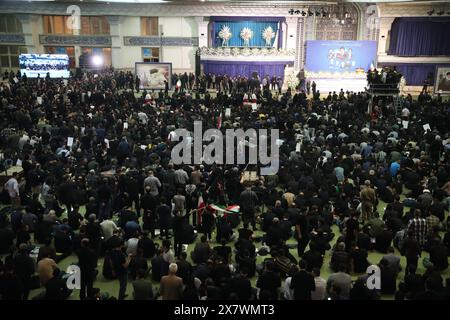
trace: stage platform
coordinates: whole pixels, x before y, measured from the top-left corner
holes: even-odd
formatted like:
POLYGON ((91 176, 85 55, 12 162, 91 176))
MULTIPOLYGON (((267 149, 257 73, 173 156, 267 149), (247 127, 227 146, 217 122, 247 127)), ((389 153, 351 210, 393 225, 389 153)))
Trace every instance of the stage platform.
POLYGON ((345 91, 349 91, 358 92, 365 91, 365 87, 367 87, 367 81, 365 77, 353 78, 314 78, 312 77, 307 79, 311 81, 315 81, 317 90, 319 90, 322 95, 327 94, 334 91, 338 92, 342 89, 345 91))

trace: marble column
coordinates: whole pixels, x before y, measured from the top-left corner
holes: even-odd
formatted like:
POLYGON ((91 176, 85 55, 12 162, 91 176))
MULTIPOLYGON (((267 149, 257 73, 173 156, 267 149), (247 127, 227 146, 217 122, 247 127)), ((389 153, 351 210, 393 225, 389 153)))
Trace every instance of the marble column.
POLYGON ((34 27, 34 24, 38 18, 37 16, 30 14, 16 14, 16 18, 19 20, 22 25, 22 33, 25 39, 25 45, 28 53, 44 53, 39 51, 35 43, 39 43, 38 41, 39 33, 38 35, 39 30, 34 27))
POLYGON ((297 38, 297 31, 298 17, 287 17, 286 19, 287 29, 287 33, 286 44, 285 49, 294 49, 296 48, 297 38))
POLYGON ((111 46, 111 56, 112 66, 119 69, 123 68, 122 55, 122 48, 123 42, 121 35, 121 20, 122 22, 121 16, 108 16, 108 21, 110 26, 111 46))
POLYGON ((195 17, 195 21, 197 22, 198 26, 198 46, 199 48, 204 47, 208 47, 208 34, 209 34, 208 30, 209 18, 207 17, 195 17))
POLYGON ((379 20, 379 27, 380 33, 379 31, 378 46, 378 55, 380 56, 387 55, 386 51, 388 50, 388 44, 387 42, 388 38, 388 34, 391 28, 393 22, 395 18, 393 17, 380 17, 379 20))

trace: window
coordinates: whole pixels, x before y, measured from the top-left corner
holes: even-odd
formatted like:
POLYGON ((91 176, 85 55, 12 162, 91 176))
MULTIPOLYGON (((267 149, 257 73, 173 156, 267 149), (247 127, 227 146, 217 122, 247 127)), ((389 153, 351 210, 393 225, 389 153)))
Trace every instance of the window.
POLYGON ((12 45, 10 46, 0 46, 0 66, 2 69, 19 68, 19 55, 22 53, 27 53, 27 48, 22 46, 16 46, 12 45))
POLYGON ((69 58, 69 67, 72 68, 76 68, 75 57, 74 47, 73 46, 69 46, 67 47, 45 47, 45 53, 52 54, 67 54, 69 58))
POLYGON ((2 14, 0 17, 0 32, 6 33, 22 33, 22 25, 20 21, 15 17, 15 15, 2 14))
MULTIPOLYGON (((91 16, 82 16, 80 20, 80 35, 101 35, 110 33, 109 24, 107 17, 91 16)), ((67 27, 67 22, 70 16, 44 16, 44 32, 47 34, 73 34, 73 30, 67 27)))
POLYGON ((110 34, 110 30, 108 18, 104 16, 100 17, 101 16, 82 16, 81 19, 80 23, 81 27, 80 34, 85 35, 108 35, 110 34))
POLYGON ((158 36, 158 17, 141 17, 141 35, 146 36, 158 36))
POLYGON ((70 35, 73 34, 73 30, 67 27, 67 22, 69 18, 69 16, 45 16, 43 17, 44 27, 44 33, 49 34, 66 34, 70 35))
POLYGON ((144 62, 159 62, 159 48, 142 48, 143 63, 144 62))
POLYGON ((91 47, 82 47, 81 49, 82 53, 89 56, 94 55, 98 55, 102 57, 103 59, 103 66, 106 67, 111 67, 112 63, 111 52, 111 48, 91 47))

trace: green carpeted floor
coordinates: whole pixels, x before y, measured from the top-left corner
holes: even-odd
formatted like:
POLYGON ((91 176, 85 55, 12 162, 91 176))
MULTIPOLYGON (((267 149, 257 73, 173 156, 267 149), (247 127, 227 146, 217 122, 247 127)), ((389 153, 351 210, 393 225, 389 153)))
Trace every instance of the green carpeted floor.
MULTIPOLYGON (((98 263, 98 267, 99 273, 97 279, 94 284, 94 287, 100 288, 101 292, 105 292, 112 296, 118 296, 119 284, 117 280, 108 280, 104 279, 101 273, 103 263, 103 259, 101 258, 98 263)), ((329 265, 331 257, 331 250, 326 252, 323 266, 321 270, 321 276, 326 280, 332 272, 329 265)), ((66 270, 69 265, 77 262, 77 258, 75 254, 72 255, 64 259, 58 265, 62 270, 66 270)), ((369 262, 372 264, 377 264, 383 256, 383 254, 373 251, 369 253, 369 262)), ((404 278, 404 272, 406 264, 406 260, 405 257, 401 257, 401 262, 402 270, 398 276, 398 283, 404 278)), ((418 273, 423 273, 425 270, 421 261, 429 255, 424 251, 419 261, 418 269, 418 273)), ((335 224, 332 228, 336 235, 331 243, 332 247, 340 234, 338 227, 335 224)), ((132 299, 132 286, 129 281, 127 289, 128 299, 132 299)), ((41 288, 32 291, 29 298, 32 298, 44 290, 41 288)), ((79 299, 79 291, 75 290, 70 297, 70 299, 75 300, 79 299)), ((383 213, 386 204, 380 201, 378 208, 378 212, 383 213)), ((195 243, 187 246, 188 258, 190 262, 190 252, 194 249, 195 243)), ((450 277, 450 268, 441 274, 444 279, 450 277)), ((289 250, 297 260, 298 258, 296 247, 289 250)), ((260 263, 268 256, 264 257, 257 255, 257 263, 260 263)), ((384 299, 393 299, 393 295, 386 295, 381 298, 384 299)), ((296 244, 296 242, 292 237, 287 243, 296 244)), ((253 285, 255 285, 257 277, 256 276, 251 279, 253 285)), ((154 288, 158 288, 159 284, 155 282, 153 282, 154 288)), ((256 231, 257 236, 262 235, 262 231, 256 231)), ((353 279, 357 278, 359 274, 352 274, 353 279)), ((212 246, 218 245, 214 240, 211 243, 212 246)), ((262 243, 257 243, 255 247, 260 247, 262 243)), ((156 242, 161 243, 157 236, 156 242)), ((400 256, 400 254, 396 249, 396 254, 400 256)), ((213 239, 215 239, 215 234, 213 234, 213 239)), ((84 211, 83 207, 80 211, 84 211)))

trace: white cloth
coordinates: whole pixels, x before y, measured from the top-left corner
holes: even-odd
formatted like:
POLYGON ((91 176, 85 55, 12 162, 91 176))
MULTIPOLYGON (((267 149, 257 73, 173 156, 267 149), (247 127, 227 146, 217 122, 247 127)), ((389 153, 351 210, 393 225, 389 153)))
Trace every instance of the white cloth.
POLYGON ((315 290, 311 292, 311 296, 312 300, 324 300, 326 292, 326 280, 321 277, 316 277, 314 278, 316 290, 315 288, 315 290))
POLYGON ((19 186, 18 181, 14 178, 10 178, 5 184, 4 186, 8 193, 11 198, 16 198, 18 195, 19 197, 19 186))
POLYGON ((127 240, 126 245, 126 253, 128 254, 135 255, 137 254, 138 244, 139 239, 137 238, 131 238, 127 240))
POLYGON ((287 277, 285 281, 282 290, 283 297, 287 300, 294 300, 294 290, 290 288, 292 277, 287 277))
POLYGON ((107 240, 112 237, 113 233, 113 231, 117 229, 117 225, 111 220, 105 220, 101 222, 100 225, 101 228, 105 239, 103 240, 107 240))

